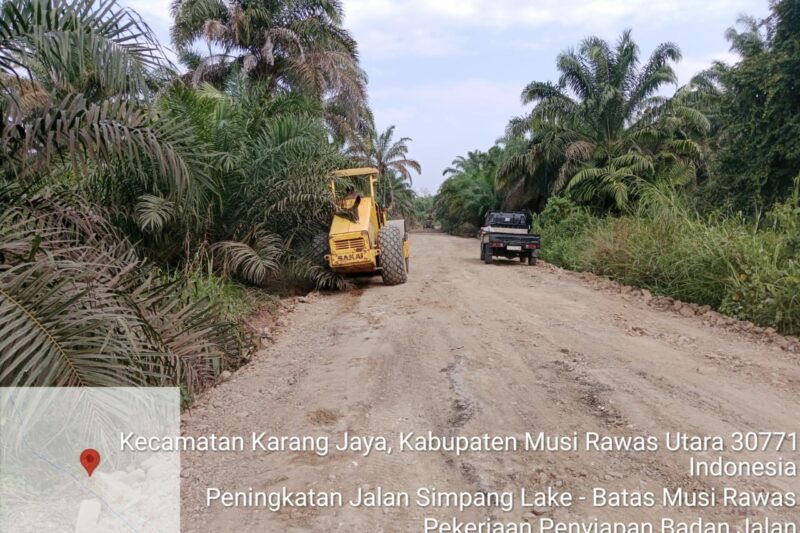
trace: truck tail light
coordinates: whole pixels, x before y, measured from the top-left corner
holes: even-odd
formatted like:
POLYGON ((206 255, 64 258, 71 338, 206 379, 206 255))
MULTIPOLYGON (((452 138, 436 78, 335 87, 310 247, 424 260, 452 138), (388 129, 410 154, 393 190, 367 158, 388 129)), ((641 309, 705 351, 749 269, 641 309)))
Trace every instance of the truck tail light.
POLYGON ((535 249, 539 247, 540 246, 536 243, 531 243, 533 244, 526 244, 525 247, 527 249, 535 249))
POLYGON ((501 242, 492 242, 491 245, 491 247, 496 248, 501 248, 505 245, 501 242))

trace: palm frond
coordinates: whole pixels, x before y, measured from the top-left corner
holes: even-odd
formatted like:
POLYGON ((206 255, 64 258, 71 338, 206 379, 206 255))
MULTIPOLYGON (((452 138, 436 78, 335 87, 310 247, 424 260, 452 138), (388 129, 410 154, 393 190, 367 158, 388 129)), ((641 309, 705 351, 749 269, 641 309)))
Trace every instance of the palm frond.
POLYGON ((175 216, 175 206, 174 202, 162 197, 151 195, 142 195, 136 205, 136 210, 137 222, 141 230, 148 233, 160 233, 165 227, 175 216))
POLYGON ((277 272, 279 265, 279 259, 283 252, 283 243, 279 236, 268 233, 258 228, 247 242, 239 241, 221 241, 214 244, 211 249, 212 252, 223 266, 223 271, 230 271, 241 277, 244 281, 257 285, 263 285, 270 274, 277 272))

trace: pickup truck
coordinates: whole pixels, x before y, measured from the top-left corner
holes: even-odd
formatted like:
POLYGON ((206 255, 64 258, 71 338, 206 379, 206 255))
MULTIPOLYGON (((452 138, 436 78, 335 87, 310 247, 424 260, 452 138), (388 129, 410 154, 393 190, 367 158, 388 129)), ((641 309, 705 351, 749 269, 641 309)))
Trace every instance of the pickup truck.
POLYGON ((518 257, 521 262, 526 262, 530 265, 536 265, 539 256, 541 239, 539 235, 531 234, 531 218, 529 214, 521 212, 508 212, 490 211, 485 218, 484 225, 480 231, 480 258, 487 264, 491 264, 494 257, 498 256, 512 259, 518 257))

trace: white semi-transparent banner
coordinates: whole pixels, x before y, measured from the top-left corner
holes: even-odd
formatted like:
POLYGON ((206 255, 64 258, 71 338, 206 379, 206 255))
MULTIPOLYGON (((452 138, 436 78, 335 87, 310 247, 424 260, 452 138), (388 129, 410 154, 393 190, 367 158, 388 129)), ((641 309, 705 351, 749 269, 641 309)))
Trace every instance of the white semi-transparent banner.
POLYGON ((0 388, 0 531, 89 533, 98 532, 147 532, 178 533, 180 529, 180 456, 178 452, 152 451, 136 451, 121 445, 122 436, 132 434, 160 438, 180 436, 180 396, 178 388, 144 388, 110 387, 106 388, 0 388))

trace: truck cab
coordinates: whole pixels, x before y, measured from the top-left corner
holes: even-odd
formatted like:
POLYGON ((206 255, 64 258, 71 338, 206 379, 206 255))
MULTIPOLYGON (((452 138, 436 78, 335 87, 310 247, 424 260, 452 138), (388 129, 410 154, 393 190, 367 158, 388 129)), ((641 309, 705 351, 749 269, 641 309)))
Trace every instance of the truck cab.
POLYGON ((480 258, 487 264, 491 264, 494 257, 519 258, 521 262, 526 262, 530 265, 536 265, 539 256, 541 239, 539 235, 531 234, 531 218, 529 214, 524 212, 513 212, 491 211, 486 214, 483 226, 480 231, 480 258))

